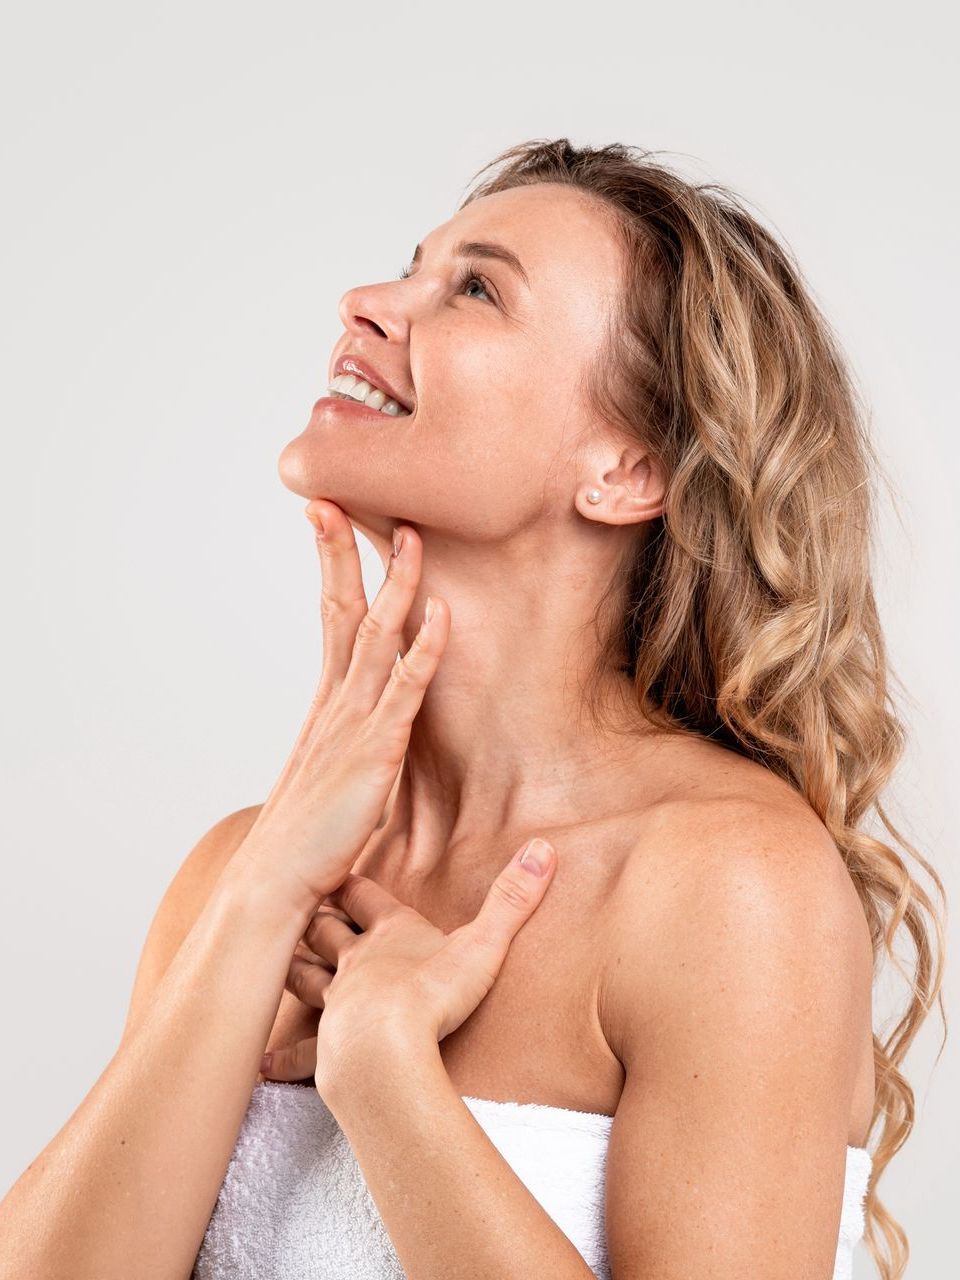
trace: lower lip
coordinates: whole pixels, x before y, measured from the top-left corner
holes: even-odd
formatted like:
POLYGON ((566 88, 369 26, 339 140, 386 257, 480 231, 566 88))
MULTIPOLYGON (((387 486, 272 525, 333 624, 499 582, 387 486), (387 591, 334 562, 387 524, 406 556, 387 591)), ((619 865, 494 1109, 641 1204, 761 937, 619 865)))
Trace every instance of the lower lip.
POLYGON ((402 417, 412 416, 408 414, 398 415, 386 414, 380 411, 355 400, 326 396, 317 400, 312 408, 314 413, 324 409, 334 409, 338 411, 378 419, 382 422, 397 421, 402 417))

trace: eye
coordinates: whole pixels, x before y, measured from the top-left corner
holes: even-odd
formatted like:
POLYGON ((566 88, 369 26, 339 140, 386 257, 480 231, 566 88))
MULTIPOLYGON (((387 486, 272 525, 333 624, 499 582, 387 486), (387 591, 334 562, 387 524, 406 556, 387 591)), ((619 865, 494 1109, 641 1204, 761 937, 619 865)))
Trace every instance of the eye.
POLYGON ((493 301, 488 292, 488 288, 492 287, 484 276, 475 270, 471 264, 467 264, 459 276, 456 285, 457 291, 460 292, 464 290, 466 286, 475 282, 480 284, 481 288, 487 295, 488 300, 493 301))
MULTIPOLYGON (((462 270, 455 283, 456 292, 461 292, 470 284, 476 282, 480 284, 489 301, 495 301, 489 292, 493 287, 484 275, 476 270, 473 264, 467 263, 462 270)), ((398 273, 398 279, 409 278, 412 273, 407 267, 403 267, 398 273)))

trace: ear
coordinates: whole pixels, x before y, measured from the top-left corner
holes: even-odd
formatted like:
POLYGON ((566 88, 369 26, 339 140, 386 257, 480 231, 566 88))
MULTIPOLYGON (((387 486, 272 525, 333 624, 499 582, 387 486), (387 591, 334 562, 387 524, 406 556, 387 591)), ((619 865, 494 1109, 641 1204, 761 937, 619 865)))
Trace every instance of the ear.
POLYGON ((662 514, 666 493, 666 477, 660 462, 639 444, 618 451, 611 445, 598 442, 584 450, 580 466, 575 501, 577 512, 594 522, 618 525, 643 523, 662 514), (597 501, 590 500, 589 494, 599 494, 597 501))

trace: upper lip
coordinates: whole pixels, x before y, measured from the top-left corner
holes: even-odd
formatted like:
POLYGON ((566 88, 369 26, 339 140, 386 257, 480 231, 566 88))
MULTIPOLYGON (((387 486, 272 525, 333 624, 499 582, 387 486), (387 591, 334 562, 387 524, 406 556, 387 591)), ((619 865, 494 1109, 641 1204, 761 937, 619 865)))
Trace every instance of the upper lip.
POLYGON ((368 361, 347 351, 337 358, 328 381, 332 382, 336 377, 345 372, 357 374, 385 392, 392 399, 409 412, 413 412, 413 405, 410 399, 399 394, 385 377, 368 361))

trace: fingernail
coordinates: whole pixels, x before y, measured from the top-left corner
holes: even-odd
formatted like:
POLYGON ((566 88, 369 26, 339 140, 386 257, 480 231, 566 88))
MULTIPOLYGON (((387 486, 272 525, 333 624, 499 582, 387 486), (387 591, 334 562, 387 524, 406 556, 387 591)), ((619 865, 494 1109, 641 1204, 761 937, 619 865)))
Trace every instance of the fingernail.
POLYGON ((534 838, 525 847, 520 857, 520 864, 529 872, 538 877, 544 875, 549 861, 549 851, 553 847, 541 838, 534 838))
POLYGON ((324 537, 324 527, 321 519, 319 515, 308 511, 306 514, 308 519, 314 526, 320 536, 324 537))
POLYGON ((272 1061, 272 1053, 265 1053, 262 1057, 260 1070, 263 1074, 270 1069, 272 1061))
POLYGON ((393 533, 393 556, 395 557, 399 556, 403 544, 404 536, 402 532, 399 532, 395 529, 393 533))

